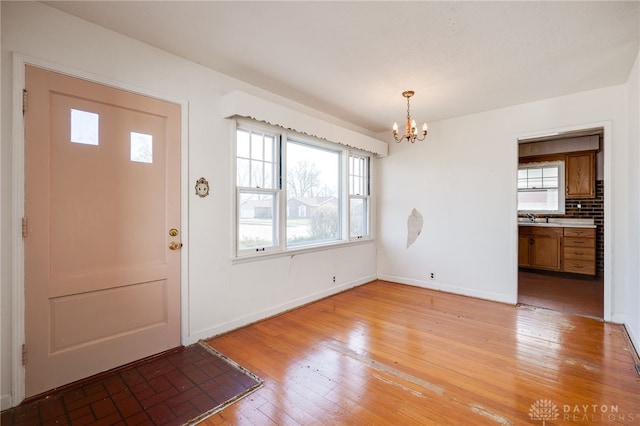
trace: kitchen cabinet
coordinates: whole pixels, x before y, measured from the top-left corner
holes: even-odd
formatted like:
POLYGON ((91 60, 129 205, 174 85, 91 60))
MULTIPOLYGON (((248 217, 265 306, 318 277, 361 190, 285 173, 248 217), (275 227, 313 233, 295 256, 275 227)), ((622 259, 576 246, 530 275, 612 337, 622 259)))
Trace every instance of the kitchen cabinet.
POLYGON ((594 198, 595 194, 596 170, 595 151, 586 151, 566 154, 565 160, 566 198, 594 198))
POLYGON ((595 228, 564 228, 563 237, 564 237, 563 252, 564 259, 563 268, 564 272, 569 272, 581 274, 596 275, 595 228))
POLYGON ((562 266, 561 262, 562 256, 561 247, 563 235, 563 228, 559 227, 551 227, 519 226, 519 237, 518 258, 519 266, 545 270, 560 271, 562 266))
POLYGON ((518 250, 518 265, 521 267, 531 267, 531 233, 532 227, 519 227, 518 250))

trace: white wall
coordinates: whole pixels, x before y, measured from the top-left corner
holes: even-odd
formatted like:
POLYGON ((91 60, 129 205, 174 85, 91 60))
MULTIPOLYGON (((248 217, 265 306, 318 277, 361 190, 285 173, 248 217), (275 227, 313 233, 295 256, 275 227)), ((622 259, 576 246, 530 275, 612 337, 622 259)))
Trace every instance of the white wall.
MULTIPOLYGON (((379 194, 378 274, 379 278, 509 303, 517 302, 517 239, 516 204, 517 137, 546 131, 592 127, 594 123, 605 124, 606 164, 612 164, 605 172, 605 204, 611 202, 610 215, 605 218, 607 238, 613 253, 625 253, 629 246, 628 224, 630 207, 629 156, 626 84, 432 123, 427 140, 413 145, 406 143, 390 146, 389 156, 380 161, 381 190, 379 194), (414 207, 424 215, 424 230, 411 248, 406 248, 407 217, 414 207), (435 272, 435 281, 427 277, 431 272, 435 272)), ((609 257, 610 267, 606 270, 611 287, 611 297, 605 308, 605 319, 623 322, 630 306, 626 299, 626 284, 637 260, 618 255, 609 257)))
POLYGON ((188 102, 187 140, 183 141, 189 152, 184 164, 186 177, 183 210, 189 213, 182 227, 188 230, 185 251, 188 255, 184 273, 184 305, 183 343, 188 344, 268 316, 346 288, 364 283, 376 278, 374 242, 299 255, 239 264, 231 264, 232 214, 231 123, 221 118, 220 101, 224 93, 238 89, 342 126, 356 130, 350 125, 236 80, 37 3, 25 2, 2 2, 2 138, 0 151, 2 160, 2 198, 1 223, 2 229, 1 286, 2 302, 1 381, 2 409, 21 401, 13 393, 12 364, 15 351, 11 340, 12 297, 22 291, 21 284, 12 278, 16 261, 12 254, 12 148, 14 144, 11 133, 13 80, 11 51, 89 75, 172 100, 188 102), (196 197, 193 187, 199 177, 205 177, 211 185, 211 195, 206 198, 196 197), (334 284, 331 279, 335 275, 338 281, 334 284))
POLYGON ((189 231, 187 241, 185 343, 196 341, 376 277, 510 303, 516 302, 517 258, 515 183, 517 164, 516 138, 520 135, 599 123, 609 123, 608 165, 606 197, 612 208, 607 232, 611 249, 609 278, 612 288, 608 317, 626 322, 638 342, 640 323, 637 308, 640 298, 638 287, 640 186, 636 169, 640 158, 638 136, 640 126, 637 61, 628 84, 432 123, 427 141, 412 145, 405 143, 391 146, 389 156, 377 161, 379 185, 377 242, 287 257, 233 265, 230 260, 232 229, 231 131, 228 122, 220 118, 220 95, 236 88, 347 127, 354 127, 210 70, 38 4, 27 2, 1 2, 2 36, 0 180, 2 187, 0 218, 1 304, 2 317, 0 389, 3 409, 16 402, 12 396, 11 367, 15 350, 11 343, 12 296, 22 288, 13 279, 14 262, 11 239, 12 187, 12 51, 98 76, 149 92, 188 102, 188 150, 184 206, 188 214, 185 224, 189 231), (406 219, 413 208, 419 209, 425 220, 424 230, 416 242, 406 249, 406 219), (193 184, 202 176, 211 184, 211 195, 203 200, 193 194, 193 184), (339 280, 334 287, 329 280, 334 274, 339 280), (434 281, 427 279, 430 272, 437 274, 434 281))
POLYGON ((640 225, 640 52, 637 57, 628 82, 629 141, 629 154, 628 158, 630 187, 629 196, 629 214, 628 233, 630 237, 627 257, 630 267, 627 283, 626 300, 626 306, 627 318, 625 324, 637 350, 640 350, 640 225))

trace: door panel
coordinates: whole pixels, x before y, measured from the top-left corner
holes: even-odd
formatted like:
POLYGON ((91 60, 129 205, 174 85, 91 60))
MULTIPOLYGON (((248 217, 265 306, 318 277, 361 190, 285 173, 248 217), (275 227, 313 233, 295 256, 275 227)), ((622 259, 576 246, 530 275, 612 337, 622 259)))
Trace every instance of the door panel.
POLYGON ((29 109, 25 115, 25 214, 28 220, 28 231, 25 241, 25 325, 27 349, 26 395, 31 396, 59 386, 180 345, 180 251, 168 249, 170 241, 179 241, 179 237, 169 237, 169 230, 180 226, 180 106, 129 92, 28 66, 26 70, 26 86, 29 98, 29 109))

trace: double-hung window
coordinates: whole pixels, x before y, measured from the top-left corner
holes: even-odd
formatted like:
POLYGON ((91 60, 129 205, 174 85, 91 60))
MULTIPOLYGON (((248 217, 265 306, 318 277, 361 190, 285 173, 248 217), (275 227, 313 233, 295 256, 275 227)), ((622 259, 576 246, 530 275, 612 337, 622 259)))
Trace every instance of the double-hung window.
POLYGON ((279 246, 278 210, 279 212, 280 182, 278 176, 280 143, 278 134, 269 132, 259 129, 250 129, 238 128, 236 134, 236 167, 237 207, 237 245, 238 251, 269 251, 279 246))
POLYGON ((246 120, 239 120, 236 124, 236 230, 235 253, 236 257, 258 256, 271 252, 286 252, 370 238, 370 158, 369 154, 305 135, 275 127, 246 120))
POLYGON ((351 154, 349 158, 349 237, 352 239, 360 239, 369 235, 369 206, 370 202, 369 163, 369 157, 351 154))
POLYGON ((564 183, 564 161, 553 161, 555 162, 531 163, 521 164, 518 169, 518 213, 559 214, 564 214, 565 210, 564 183))

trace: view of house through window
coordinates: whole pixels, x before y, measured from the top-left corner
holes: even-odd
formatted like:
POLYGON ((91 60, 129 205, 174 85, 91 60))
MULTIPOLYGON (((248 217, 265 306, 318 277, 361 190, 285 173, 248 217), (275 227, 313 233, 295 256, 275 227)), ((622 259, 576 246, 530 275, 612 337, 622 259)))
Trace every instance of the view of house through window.
POLYGON ((322 148, 293 141, 288 141, 286 150, 287 158, 287 188, 286 243, 290 246, 336 240, 340 239, 339 189, 341 152, 322 148))
POLYGON ((365 154, 352 152, 346 147, 262 125, 253 125, 244 121, 237 124, 236 139, 237 254, 258 254, 345 241, 369 237, 369 157, 365 154))

